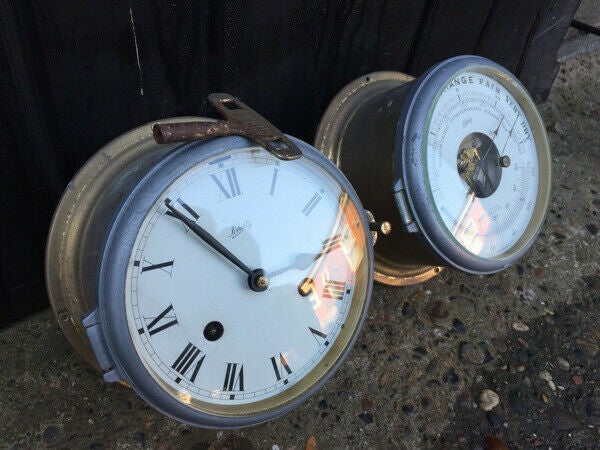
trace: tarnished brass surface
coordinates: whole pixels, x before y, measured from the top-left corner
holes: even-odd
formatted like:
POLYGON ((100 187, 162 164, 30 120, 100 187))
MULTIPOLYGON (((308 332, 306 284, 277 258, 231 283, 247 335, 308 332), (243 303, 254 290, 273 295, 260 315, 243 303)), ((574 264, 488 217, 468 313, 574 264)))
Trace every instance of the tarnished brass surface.
POLYGON ((353 185, 365 206, 380 220, 390 221, 393 231, 389 236, 381 236, 375 251, 375 280, 385 284, 399 286, 420 283, 434 276, 442 270, 437 260, 421 243, 416 234, 403 232, 402 222, 391 191, 394 180, 393 160, 396 125, 413 77, 397 72, 375 72, 359 78, 348 85, 333 99, 320 122, 315 139, 315 147, 321 151, 341 169, 353 185))
MULTIPOLYGON (((82 318, 97 306, 97 272, 102 256, 104 245, 119 205, 123 203, 133 188, 155 163, 179 144, 159 145, 154 140, 151 127, 156 121, 132 130, 108 143, 89 159, 69 183, 54 214, 46 246, 46 283, 51 306, 60 327, 74 349, 88 363, 98 370, 97 362, 82 324, 82 318)), ((194 116, 157 121, 164 124, 171 121, 200 120, 194 116)))

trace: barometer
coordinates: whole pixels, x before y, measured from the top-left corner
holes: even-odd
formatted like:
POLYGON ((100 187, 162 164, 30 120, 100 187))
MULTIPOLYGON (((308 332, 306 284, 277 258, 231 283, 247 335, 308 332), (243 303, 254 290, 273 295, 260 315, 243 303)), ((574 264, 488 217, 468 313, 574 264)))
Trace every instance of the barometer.
POLYGON ((284 135, 239 100, 225 94, 212 94, 209 101, 227 120, 175 118, 144 125, 110 142, 89 160, 69 184, 56 211, 48 239, 46 268, 49 296, 59 324, 76 350, 108 380, 126 383, 153 407, 180 421, 204 427, 241 427, 263 422, 283 414, 302 402, 331 376, 352 347, 367 312, 373 279, 373 252, 369 221, 353 188, 339 170, 317 150, 302 141, 284 135))
POLYGON ((398 72, 376 72, 355 80, 336 96, 325 113, 319 126, 315 145, 343 171, 354 186, 367 208, 377 216, 389 218, 395 230, 394 234, 380 242, 375 253, 375 280, 391 285, 406 285, 424 281, 448 266, 473 274, 490 274, 506 268, 524 254, 534 241, 543 223, 550 195, 551 171, 549 147, 544 125, 532 99, 514 75, 494 62, 478 56, 460 56, 439 63, 417 79, 398 72))

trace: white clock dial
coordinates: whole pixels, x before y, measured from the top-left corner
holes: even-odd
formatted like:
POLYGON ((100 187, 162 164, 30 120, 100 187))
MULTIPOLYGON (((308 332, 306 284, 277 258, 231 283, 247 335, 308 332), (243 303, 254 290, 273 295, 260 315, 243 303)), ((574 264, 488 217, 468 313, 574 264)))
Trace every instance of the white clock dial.
POLYGON ((439 95, 431 110, 426 140, 426 157, 427 173, 431 194, 441 221, 458 242, 471 253, 483 258, 498 257, 509 251, 523 235, 532 218, 538 192, 539 178, 538 155, 532 131, 525 114, 519 103, 500 82, 483 73, 475 71, 463 71, 451 79, 439 95))
POLYGON ((279 161, 261 148, 253 147, 227 151, 196 166, 175 180, 160 196, 146 215, 134 244, 128 266, 125 297, 127 318, 134 346, 149 373, 177 399, 198 409, 223 414, 245 414, 250 404, 259 404, 253 412, 264 411, 303 393, 328 371, 349 343, 364 308, 368 282, 368 242, 356 208, 338 182, 316 164, 305 158, 292 161, 279 161), (184 222, 174 215, 175 211, 200 226, 250 269, 263 269, 269 288, 259 293, 249 287, 247 274, 197 236, 184 222))

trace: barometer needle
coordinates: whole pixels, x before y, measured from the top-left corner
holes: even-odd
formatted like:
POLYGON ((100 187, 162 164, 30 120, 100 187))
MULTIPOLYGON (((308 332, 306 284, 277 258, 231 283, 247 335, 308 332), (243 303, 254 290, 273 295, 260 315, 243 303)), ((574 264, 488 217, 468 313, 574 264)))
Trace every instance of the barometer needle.
POLYGON ((483 161, 486 157, 493 146, 493 143, 498 134, 500 127, 505 117, 503 114, 497 128, 492 132, 493 136, 492 139, 483 155, 480 159, 480 161, 483 161))
POLYGON ((504 120, 505 116, 503 115, 496 129, 492 133, 493 136, 486 150, 483 154, 479 159, 479 162, 477 166, 476 171, 473 175, 473 180, 475 181, 479 174, 482 170, 484 173, 484 186, 488 184, 488 180, 491 184, 491 181, 487 173, 487 172, 483 166, 485 160, 489 152, 494 146, 494 141, 498 134, 500 128, 504 120))
POLYGON ((513 132, 517 122, 519 116, 518 114, 510 130, 506 140, 503 147, 502 151, 500 154, 501 157, 504 156, 506 148, 508 141, 512 135, 513 132))

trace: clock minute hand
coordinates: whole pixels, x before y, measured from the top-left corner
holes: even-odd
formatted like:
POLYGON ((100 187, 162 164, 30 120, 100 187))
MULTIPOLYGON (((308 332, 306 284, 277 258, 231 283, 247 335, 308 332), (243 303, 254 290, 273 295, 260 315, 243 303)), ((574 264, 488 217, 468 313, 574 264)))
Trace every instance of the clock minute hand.
POLYGON ((182 221, 195 234, 211 247, 232 263, 243 271, 248 275, 248 283, 251 289, 257 291, 264 291, 267 287, 268 282, 263 270, 259 269, 253 270, 246 265, 222 244, 203 228, 194 221, 190 219, 174 208, 170 199, 165 199, 165 204, 174 217, 182 221))

